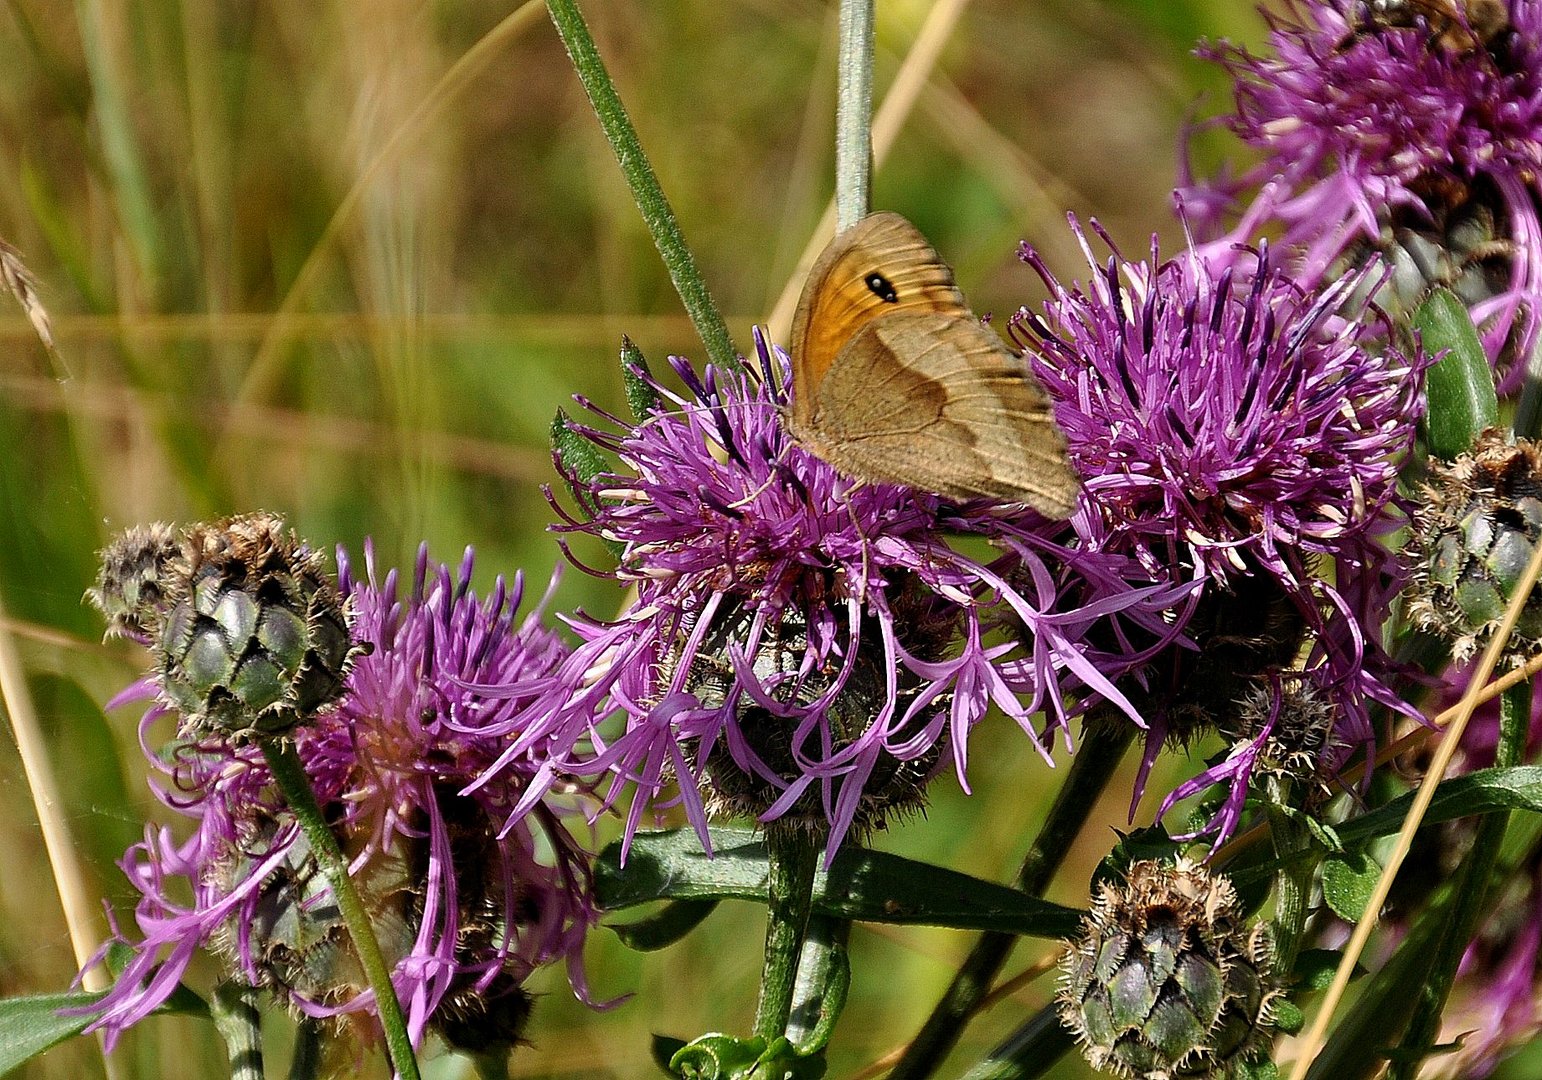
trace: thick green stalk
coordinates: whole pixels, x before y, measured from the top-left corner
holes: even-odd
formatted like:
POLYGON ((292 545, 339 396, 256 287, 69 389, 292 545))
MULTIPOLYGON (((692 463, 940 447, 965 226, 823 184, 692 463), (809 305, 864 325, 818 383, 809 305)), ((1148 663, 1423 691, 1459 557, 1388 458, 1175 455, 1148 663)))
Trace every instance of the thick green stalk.
POLYGON ((548 10, 673 283, 711 361, 720 368, 737 371, 741 366, 726 323, 711 297, 675 217, 585 23, 574 0, 547 0, 548 10))
MULTIPOLYGON (((1437 956, 1420 990, 1418 1003, 1389 1074, 1390 1080, 1413 1080, 1439 1034, 1441 1017, 1463 955, 1486 912, 1495 863, 1501 849, 1510 816, 1509 811, 1485 815, 1479 822, 1473 844, 1462 864, 1446 920, 1448 929, 1436 939, 1437 956)), ((1532 701, 1531 682, 1522 682, 1502 693, 1500 700, 1500 729, 1495 758, 1496 767, 1511 767, 1524 759, 1532 701)))
MULTIPOLYGON (((1033 896, 1040 896, 1055 874, 1105 787, 1114 775, 1133 736, 1134 726, 1117 718, 1091 720, 1084 729, 1083 742, 1071 760, 1066 779, 1017 876, 1016 887, 1033 896)), ((1014 935, 994 932, 982 934, 945 994, 889 1076, 889 1080, 918 1080, 932 1075, 955 1044, 1003 966, 1016 939, 1014 935)))
POLYGON ((253 985, 232 980, 219 983, 214 989, 210 1005, 215 1026, 226 1047, 231 1080, 262 1080, 264 1072, 261 1032, 261 1016, 258 1006, 259 991, 253 985))
POLYGON ((320 1021, 309 1017, 300 1019, 297 1025, 295 1039, 288 1080, 317 1080, 322 1074, 325 1056, 323 1047, 324 1030, 320 1021))
POLYGON ((796 829, 773 827, 766 834, 769 862, 767 926, 763 975, 754 1033, 770 1042, 785 1035, 789 1022, 800 960, 811 909, 814 877, 823 847, 805 832, 796 829))
MULTIPOLYGON (((1271 927, 1274 939, 1276 970, 1289 972, 1293 970, 1311 905, 1311 893, 1318 864, 1316 859, 1299 857, 1313 846, 1307 828, 1283 809, 1283 803, 1271 801, 1268 810, 1270 829, 1276 853, 1283 865, 1275 879, 1275 913, 1271 927)), ((1287 792, 1277 792, 1283 799, 1287 792)))
POLYGON ((836 131, 836 176, 835 195, 838 231, 858 223, 869 212, 872 157, 871 123, 874 39, 874 0, 841 0, 836 131))
POLYGON ((367 981, 375 997, 378 1016, 383 1029, 390 1059, 401 1080, 419 1080, 419 1074, 403 1013, 377 938, 361 899, 347 871, 347 863, 325 818, 294 748, 279 738, 264 739, 259 742, 271 773, 303 833, 332 892, 354 944, 367 981))
POLYGON ((828 1044, 847 997, 851 976, 848 949, 851 921, 815 913, 810 915, 799 963, 787 1036, 801 1054, 814 1054, 823 1050, 828 1044))

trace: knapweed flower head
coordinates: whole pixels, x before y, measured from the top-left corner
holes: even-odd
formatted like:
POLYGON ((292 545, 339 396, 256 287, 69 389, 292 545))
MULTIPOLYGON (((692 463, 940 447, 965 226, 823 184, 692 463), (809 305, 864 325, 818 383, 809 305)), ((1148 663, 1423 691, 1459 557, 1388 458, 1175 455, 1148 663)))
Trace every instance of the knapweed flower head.
POLYGON ((1262 157, 1238 178, 1186 184, 1180 195, 1187 212, 1206 235, 1216 235, 1225 217, 1241 215, 1228 240, 1249 240, 1261 231, 1279 228, 1303 278, 1315 277, 1379 249, 1396 271, 1391 300, 1414 303, 1430 284, 1446 284, 1467 300, 1491 358, 1509 360, 1527 353, 1542 295, 1542 234, 1537 201, 1542 164, 1542 2, 1535 0, 1444 0, 1438 3, 1295 0, 1288 18, 1272 20, 1268 51, 1259 56, 1227 43, 1202 51, 1236 77, 1235 109, 1223 122, 1262 157))
POLYGON ((857 484, 792 441, 782 421, 787 362, 758 339, 760 372, 708 369, 700 376, 683 360, 671 361, 688 394, 676 395, 640 372, 658 403, 619 434, 574 427, 623 466, 578 484, 593 521, 570 520, 564 529, 595 534, 621 546, 618 578, 636 587, 637 602, 614 621, 575 620, 581 643, 547 697, 521 718, 513 752, 550 740, 569 747, 561 770, 614 774, 609 799, 635 786, 626 835, 675 779, 687 815, 704 840, 709 813, 724 810, 828 836, 832 854, 850 828, 870 828, 921 799, 921 785, 948 757, 963 778, 969 734, 993 703, 1044 747, 1048 728, 1065 726, 1064 694, 1083 685, 1129 707, 1111 681, 1140 658, 1118 626, 1138 625, 1148 639, 1167 634, 1162 615, 1182 593, 1164 579, 1155 584, 1126 557, 1094 554, 1072 565, 1035 532, 1047 524, 1023 509, 963 504, 891 484, 857 484), (958 535, 995 544, 998 556, 986 562, 949 544, 958 535), (1033 727, 1037 711, 1048 710, 1044 734, 1033 727), (619 731, 603 726, 619 712, 619 731))
MULTIPOLYGON (((1542 535, 1542 446, 1526 438, 1512 441, 1503 430, 1493 429, 1483 433, 1471 450, 1449 464, 1434 463, 1423 497, 1413 513, 1413 528, 1405 556, 1411 568, 1408 610, 1412 622, 1450 642, 1456 660, 1466 661, 1487 644, 1504 617, 1542 535)), ((1505 659, 1514 665, 1523 661, 1542 644, 1542 593, 1533 592, 1524 605, 1506 646, 1505 659)))
POLYGON ((252 513, 176 530, 159 523, 126 531, 103 552, 98 582, 86 595, 108 618, 108 634, 131 637, 149 645, 154 659, 154 680, 161 700, 179 714, 181 730, 192 739, 216 733, 237 740, 259 733, 279 733, 309 720, 336 701, 355 653, 349 638, 347 606, 325 568, 325 557, 304 543, 274 514, 252 513))
MULTIPOLYGON (((1218 270, 1195 250, 1163 262, 1154 246, 1149 261, 1128 262, 1115 252, 1101 267, 1081 229, 1072 223, 1091 270, 1086 286, 1061 284, 1030 248, 1023 253, 1051 292, 1041 313, 1019 312, 1011 329, 1053 400, 1073 464, 1086 479, 1084 505, 1073 522, 1087 547, 1132 557, 1153 576, 1189 576, 1199 584, 1183 622, 1190 648, 1168 650, 1162 664, 1142 672, 1152 730, 1147 761, 1167 734, 1187 735, 1194 721, 1211 727, 1272 672, 1307 670, 1342 712, 1337 741, 1356 747, 1371 740, 1370 703, 1397 705, 1377 639, 1392 593, 1392 561, 1378 537, 1395 526, 1395 478, 1422 409, 1422 356, 1366 343, 1371 331, 1351 303, 1355 277, 1313 293, 1280 271, 1266 247, 1218 270)), ((1236 820, 1248 772, 1233 762, 1227 773, 1235 792, 1216 824, 1224 833, 1236 820)), ((1223 777, 1212 770, 1196 781, 1200 788, 1223 777)))
MULTIPOLYGON (((536 747, 468 795, 462 791, 507 748, 504 736, 487 734, 524 701, 563 662, 568 650, 534 613, 516 622, 523 584, 499 579, 485 601, 470 590, 471 551, 455 572, 420 553, 408 593, 402 596, 395 570, 380 579, 366 547, 367 578, 357 581, 340 551, 340 591, 353 607, 355 640, 369 648, 353 666, 337 707, 293 734, 298 755, 339 839, 381 941, 415 1044, 431 1029, 461 1049, 512 1048, 531 1003, 521 985, 537 966, 565 958, 574 987, 588 1000, 579 961, 585 934, 596 918, 588 856, 564 823, 574 808, 543 801, 510 818, 523 788, 542 763, 536 747), (488 681, 505 688, 498 700, 483 698, 471 687, 488 681)), ((210 946, 226 958, 234 976, 269 990, 299 1012, 317 1018, 371 1015, 373 1005, 330 893, 256 746, 206 740, 176 743, 166 758, 150 752, 160 800, 195 823, 192 835, 179 842, 168 828, 151 828, 121 863, 141 895, 135 914, 141 938, 95 1021, 111 1038, 155 1009, 177 985, 197 950, 210 946)), ((158 703, 141 723, 148 754, 150 726, 168 710, 158 703)))
POLYGON ((1263 923, 1248 924, 1230 881, 1184 859, 1172 865, 1145 860, 1131 864, 1125 882, 1102 884, 1089 912, 1061 960, 1057 998, 1061 1018, 1094 1068, 1121 1077, 1162 1080, 1185 1076, 1228 1077, 1266 1044, 1279 989, 1269 928, 1263 923))

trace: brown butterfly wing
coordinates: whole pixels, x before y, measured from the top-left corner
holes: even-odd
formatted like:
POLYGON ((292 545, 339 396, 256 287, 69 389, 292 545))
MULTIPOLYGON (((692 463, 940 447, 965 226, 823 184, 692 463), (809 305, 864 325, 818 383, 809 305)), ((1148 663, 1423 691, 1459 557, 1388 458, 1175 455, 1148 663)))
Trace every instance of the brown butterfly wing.
POLYGON ((902 310, 871 321, 853 336, 831 364, 811 401, 809 448, 842 471, 863 479, 901 483, 959 499, 982 497, 1027 503, 1053 519, 1068 517, 1074 506, 1078 483, 1067 458, 1064 438, 1055 424, 1049 398, 1018 357, 966 310, 952 314, 902 310))
POLYGON ((855 334, 874 319, 900 311, 940 311, 967 310, 963 296, 957 288, 951 271, 924 237, 908 220, 894 212, 879 212, 865 218, 833 239, 812 267, 801 296, 792 327, 794 391, 790 416, 795 436, 809 421, 815 389, 821 382, 841 350, 855 334), (871 275, 879 274, 895 299, 889 301, 868 283, 871 275))

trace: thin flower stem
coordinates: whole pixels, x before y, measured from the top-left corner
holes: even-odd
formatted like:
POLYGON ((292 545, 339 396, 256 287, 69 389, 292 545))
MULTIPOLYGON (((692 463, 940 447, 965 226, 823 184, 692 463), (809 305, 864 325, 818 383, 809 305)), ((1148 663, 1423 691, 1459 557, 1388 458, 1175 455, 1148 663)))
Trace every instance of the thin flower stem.
POLYGON ((248 983, 231 980, 217 985, 212 996, 211 1011, 216 1029, 224 1042, 230 1067, 230 1080, 262 1080, 264 1072, 261 1032, 261 1016, 258 1005, 259 990, 248 983))
MULTIPOLYGON (((887 157, 941 56, 942 51, 970 0, 939 0, 931 8, 914 43, 886 92, 872 123, 872 159, 879 164, 887 157)), ((789 333, 794 310, 804 282, 813 263, 835 231, 836 211, 832 202, 826 209, 766 321, 772 339, 785 341, 789 333)))
POLYGON ((347 863, 317 801, 302 764, 292 745, 277 738, 263 738, 258 742, 275 781, 303 833, 332 892, 353 941, 369 987, 373 991, 391 1062, 401 1080, 419 1080, 419 1074, 403 1013, 385 961, 367 913, 347 869, 347 863))
MULTIPOLYGON (((1437 937, 1437 955, 1419 992, 1419 1001, 1389 1073, 1389 1080, 1413 1080, 1439 1034, 1442 1013, 1465 951, 1484 914, 1493 882, 1493 875, 1511 815, 1506 811, 1483 815, 1454 887, 1456 892, 1446 917, 1446 930, 1437 937)), ((1494 765, 1502 768, 1520 764, 1524 759, 1532 702, 1532 684, 1521 683, 1505 691, 1500 700, 1500 725, 1494 765)))
POLYGON ((814 877, 823 846, 806 834, 795 829, 773 828, 768 830, 766 839, 769 858, 768 913, 763 974, 754 1032, 769 1042, 785 1035, 790 1017, 799 965, 811 909, 814 877))
POLYGON ((742 367, 724 319, 712 299, 669 204, 574 0, 547 0, 549 12, 667 270, 713 365, 737 372, 742 367))
MULTIPOLYGON (((1016 878, 1016 887, 1033 896, 1040 896, 1057 871, 1105 787, 1113 777, 1135 732, 1132 724, 1094 718, 1084 727, 1083 742, 1071 760, 1066 778, 1016 878)), ((890 1075, 888 1080, 918 1080, 932 1075, 954 1045, 990 990, 1016 939, 1014 935, 992 931, 981 935, 943 997, 890 1075)))
POLYGON ((872 109, 875 0, 841 0, 837 95, 835 185, 838 231, 853 226, 869 213, 872 161, 872 109))

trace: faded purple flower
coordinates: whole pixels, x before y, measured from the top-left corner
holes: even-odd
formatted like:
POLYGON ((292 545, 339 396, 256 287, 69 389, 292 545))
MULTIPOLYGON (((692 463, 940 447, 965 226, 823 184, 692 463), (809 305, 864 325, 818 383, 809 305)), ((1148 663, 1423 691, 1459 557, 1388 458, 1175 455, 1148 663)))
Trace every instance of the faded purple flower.
MULTIPOLYGON (((1248 254, 1246 263, 1217 271, 1197 252, 1134 263, 1114 254, 1101 269, 1078 225, 1072 224, 1092 270, 1086 286, 1061 285, 1031 248, 1023 253, 1051 291, 1041 315, 1020 311, 1011 328, 1053 399, 1074 465, 1086 479, 1084 505, 1075 522, 1086 548, 1133 557, 1153 576, 1193 577, 1200 583, 1182 626, 1190 648, 1175 648, 1140 676, 1147 693, 1137 701, 1151 721, 1147 765, 1169 733, 1181 738, 1214 723, 1265 675, 1296 669, 1298 647, 1305 645, 1303 669, 1342 712, 1333 743, 1345 752, 1373 741, 1369 710, 1374 701, 1399 708, 1378 638, 1393 590, 1391 558, 1377 537, 1397 524, 1392 504, 1398 465, 1411 445, 1421 402, 1423 357, 1364 347, 1369 331, 1349 304, 1354 277, 1312 294, 1279 271, 1264 248, 1248 254)), ((1167 801, 1225 779, 1232 793, 1209 828, 1228 834, 1240 815, 1252 761, 1244 756, 1206 771, 1167 801)))
POLYGON ((1262 157, 1239 177, 1183 184, 1179 196, 1189 218, 1205 236, 1217 236, 1228 218, 1241 219, 1213 250, 1220 257, 1232 241, 1249 242, 1263 231, 1283 230, 1282 243, 1298 260, 1298 278, 1309 281, 1380 250, 1392 265, 1394 296, 1414 303, 1430 283, 1448 284, 1467 301, 1491 357, 1509 367, 1530 349, 1542 296, 1542 227, 1538 213, 1539 177, 1542 173, 1542 0, 1502 0, 1504 19, 1490 18, 1486 5, 1453 4, 1454 20, 1437 4, 1390 5, 1398 15, 1376 15, 1370 5, 1344 0, 1296 0, 1287 19, 1271 20, 1268 53, 1259 56, 1227 43, 1201 50, 1236 77, 1235 110, 1222 121, 1262 157))
POLYGON ((1185 587, 1144 574, 1125 555, 1071 554, 1040 534, 1060 529, 1019 507, 951 504, 940 497, 891 484, 857 484, 793 442, 782 423, 787 360, 758 338, 760 373, 695 372, 684 360, 671 360, 689 393, 678 397, 646 376, 660 403, 634 426, 611 416, 624 435, 573 426, 624 466, 582 484, 581 500, 596 516, 561 527, 604 537, 622 548, 618 579, 636 585, 637 602, 613 621, 574 620, 582 642, 541 700, 511 720, 512 759, 548 742, 563 751, 542 777, 547 783, 565 771, 612 775, 609 802, 636 788, 626 824, 626 840, 675 779, 686 814, 706 845, 708 815, 727 811, 827 836, 832 854, 849 830, 878 827, 889 814, 920 803, 922 786, 948 756, 964 783, 969 734, 993 703, 1021 726, 1044 754, 1053 728, 1066 726, 1065 695, 1085 687, 1134 713, 1112 681, 1146 655, 1129 641, 1164 642, 1172 635, 1162 614, 1180 601, 1185 587), (949 542, 956 536, 975 540, 968 553, 949 542), (980 558, 981 540, 1006 553, 980 558), (1032 719, 1042 709, 1048 718, 1041 734, 1032 719))
MULTIPOLYGON (((580 956, 586 932, 596 918, 588 856, 561 820, 575 808, 542 802, 509 820, 525 784, 541 767, 540 747, 532 747, 469 797, 461 791, 506 750, 507 739, 491 732, 561 665, 568 650, 534 613, 516 623, 523 582, 498 580, 485 602, 470 591, 471 550, 456 571, 431 564, 421 548, 409 595, 399 596, 396 571, 378 581, 370 548, 366 547, 367 580, 354 582, 340 550, 341 589, 354 610, 354 637, 371 648, 355 662, 339 705, 294 734, 298 753, 341 842, 379 934, 415 1044, 430 1027, 461 1048, 513 1047, 531 1002, 520 986, 535 967, 565 958, 575 988, 587 1001, 580 956), (494 702, 471 687, 497 681, 505 692, 494 702)), ((154 787, 162 802, 197 823, 187 840, 153 827, 121 865, 140 894, 133 957, 102 1003, 95 1023, 112 1038, 154 1010, 174 990, 197 949, 211 947, 224 954, 238 977, 268 989, 315 1018, 369 1015, 374 1008, 329 893, 255 746, 210 742, 177 745, 167 762, 149 750, 149 728, 167 710, 156 706, 141 723, 147 755, 164 778, 154 787)), ((140 683, 122 698, 149 696, 149 683, 140 683)))

